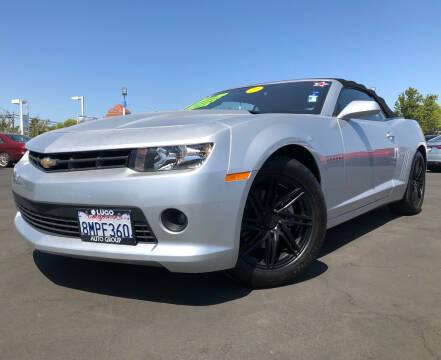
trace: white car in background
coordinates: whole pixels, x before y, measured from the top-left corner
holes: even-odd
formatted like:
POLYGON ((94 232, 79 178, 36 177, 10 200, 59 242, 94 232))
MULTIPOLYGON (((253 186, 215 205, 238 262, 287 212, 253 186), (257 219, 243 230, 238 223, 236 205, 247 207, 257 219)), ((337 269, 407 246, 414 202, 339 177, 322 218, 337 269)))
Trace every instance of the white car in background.
POLYGON ((433 171, 437 171, 441 170, 441 135, 436 137, 435 137, 428 141, 427 144, 428 155, 427 156, 427 165, 428 169, 433 171))

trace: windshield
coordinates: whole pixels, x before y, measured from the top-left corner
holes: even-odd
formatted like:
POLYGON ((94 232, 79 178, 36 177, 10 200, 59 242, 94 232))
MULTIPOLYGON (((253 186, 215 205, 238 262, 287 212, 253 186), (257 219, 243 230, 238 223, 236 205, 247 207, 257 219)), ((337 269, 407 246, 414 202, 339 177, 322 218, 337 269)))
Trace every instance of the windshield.
POLYGON ((12 140, 18 143, 25 143, 30 140, 30 137, 24 135, 14 134, 9 134, 5 136, 9 137, 12 140))
POLYGON ((185 110, 199 110, 204 109, 247 110, 253 113, 285 113, 308 114, 318 114, 322 111, 323 104, 329 89, 332 82, 302 81, 298 82, 281 83, 250 87, 239 88, 216 93, 201 100, 186 108, 185 110))
POLYGON ((441 136, 437 136, 433 138, 428 141, 429 142, 437 142, 441 141, 441 136))

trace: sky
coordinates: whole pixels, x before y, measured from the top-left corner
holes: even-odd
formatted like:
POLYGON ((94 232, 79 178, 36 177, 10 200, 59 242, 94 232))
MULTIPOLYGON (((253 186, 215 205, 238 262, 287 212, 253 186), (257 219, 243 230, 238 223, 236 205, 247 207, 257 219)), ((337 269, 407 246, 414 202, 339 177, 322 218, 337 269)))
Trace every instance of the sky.
POLYGON ((31 115, 57 122, 76 117, 80 111, 80 102, 71 100, 71 96, 84 95, 86 115, 101 117, 114 105, 122 102, 121 87, 128 87, 127 107, 133 113, 180 109, 214 92, 227 88, 270 81, 312 77, 339 77, 357 81, 369 87, 375 86, 392 108, 398 94, 411 85, 423 93, 441 94, 441 1, 376 0, 362 1, 317 0, 311 1, 245 0, 195 1, 150 1, 76 0, 32 1, 0 0, 1 25, 0 70, 0 111, 17 111, 19 106, 9 103, 14 97, 29 100, 31 115))

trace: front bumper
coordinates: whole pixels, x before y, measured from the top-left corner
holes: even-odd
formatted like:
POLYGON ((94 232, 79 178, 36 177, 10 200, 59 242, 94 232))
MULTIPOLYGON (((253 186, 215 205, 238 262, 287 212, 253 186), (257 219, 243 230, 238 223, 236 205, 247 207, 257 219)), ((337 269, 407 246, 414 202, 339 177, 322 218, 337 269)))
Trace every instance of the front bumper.
POLYGON ((215 171, 216 163, 227 163, 226 159, 212 159, 211 166, 204 166, 196 171, 155 174, 138 173, 127 168, 55 173, 45 173, 32 166, 26 156, 14 169, 13 191, 26 199, 38 202, 68 204, 77 207, 91 205, 136 207, 141 209, 157 239, 157 244, 140 243, 136 246, 90 243, 75 237, 58 236, 36 229, 24 220, 19 211, 15 218, 15 226, 24 239, 35 248, 45 252, 77 257, 119 262, 137 263, 162 266, 173 272, 206 272, 232 268, 236 265, 239 243, 241 218, 246 197, 252 178, 245 181, 225 182, 225 170, 215 171), (160 220, 161 212, 168 208, 175 208, 184 212, 188 218, 188 227, 180 233, 172 233, 163 226, 160 220))

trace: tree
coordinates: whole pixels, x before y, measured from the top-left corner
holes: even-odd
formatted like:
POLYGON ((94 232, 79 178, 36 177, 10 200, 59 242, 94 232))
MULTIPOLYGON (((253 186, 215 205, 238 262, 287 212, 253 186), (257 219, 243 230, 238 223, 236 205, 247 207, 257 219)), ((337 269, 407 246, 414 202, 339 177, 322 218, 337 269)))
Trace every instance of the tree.
MULTIPOLYGON (((49 126, 50 121, 49 119, 43 120, 37 116, 30 118, 29 125, 29 130, 28 135, 31 137, 35 137, 45 132, 58 129, 69 127, 77 124, 77 120, 69 118, 63 122, 58 123, 55 125, 49 126)), ((12 127, 12 121, 9 116, 10 114, 6 112, 5 114, 0 114, 0 132, 19 133, 19 126, 12 127)))
POLYGON ((63 122, 57 123, 57 124, 50 127, 49 130, 54 130, 69 127, 77 124, 77 120, 76 120, 69 118, 63 122))
POLYGON ((395 112, 400 116, 405 118, 417 120, 425 133, 431 133, 435 132, 441 128, 441 107, 437 103, 438 95, 429 94, 424 97, 417 89, 410 87, 402 93, 401 93, 395 103, 395 112))
POLYGON ((416 119, 418 110, 421 105, 423 98, 422 94, 415 88, 409 87, 405 92, 400 94, 397 101, 395 103, 395 112, 400 116, 406 118, 412 119, 416 119))
POLYGON ((39 135, 45 132, 49 131, 49 120, 40 120, 38 116, 30 119, 29 124, 29 133, 28 133, 30 137, 34 137, 39 135))
POLYGON ((68 127, 72 126, 77 125, 77 120, 75 120, 70 118, 64 121, 64 127, 68 127))
POLYGON ((6 111, 5 113, 1 114, 0 119, 0 132, 14 133, 18 133, 19 131, 19 126, 13 126, 12 118, 10 113, 6 111))
POLYGON ((423 131, 426 133, 433 133, 437 132, 440 128, 441 122, 441 108, 436 102, 438 95, 429 94, 424 98, 423 103, 418 112, 418 116, 422 124, 423 131))

